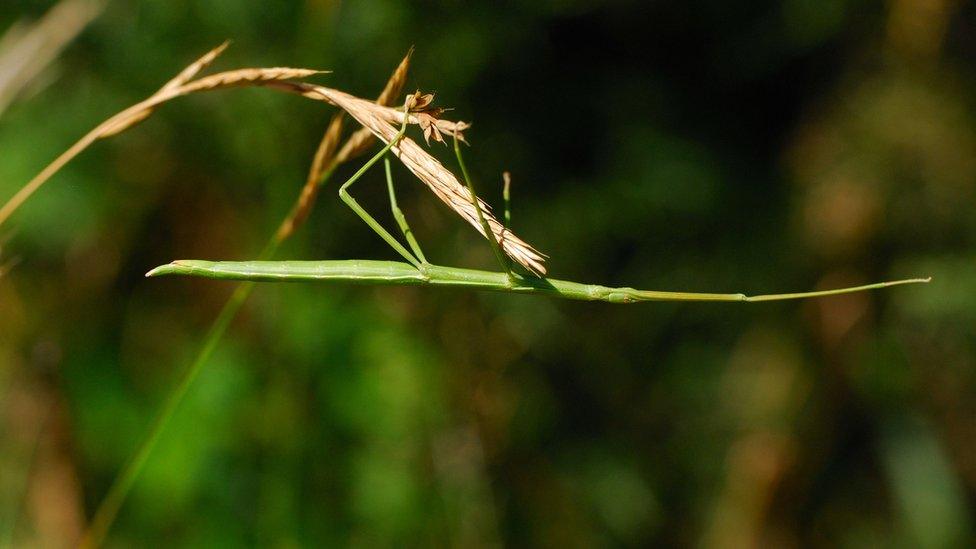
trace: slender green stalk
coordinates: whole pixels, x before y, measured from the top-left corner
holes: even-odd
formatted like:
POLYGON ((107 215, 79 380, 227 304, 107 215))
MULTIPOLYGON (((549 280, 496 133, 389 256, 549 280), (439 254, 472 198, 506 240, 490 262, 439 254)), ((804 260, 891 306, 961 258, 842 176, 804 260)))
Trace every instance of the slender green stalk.
POLYGON ((820 297, 878 289, 899 285, 930 282, 930 278, 917 278, 820 291, 750 296, 740 293, 703 293, 642 290, 626 287, 615 288, 548 278, 515 277, 514 282, 507 273, 440 266, 431 264, 426 266, 423 272, 409 264, 401 262, 364 260, 215 262, 195 260, 180 260, 151 270, 146 276, 183 275, 229 280, 266 281, 327 281, 349 283, 383 285, 417 285, 444 286, 521 294, 541 295, 575 300, 604 301, 612 303, 629 303, 649 301, 752 302, 774 301, 820 297))
MULTIPOLYGON (((204 365, 209 359, 227 329, 254 287, 254 282, 245 282, 237 287, 229 300, 227 301, 207 333, 202 347, 195 359, 184 374, 177 387, 169 394, 165 403, 156 416, 147 436, 140 445, 138 450, 126 465, 99 506, 79 547, 86 548, 93 548, 101 545, 120 508, 170 420, 204 365)), ((276 246, 272 245, 268 254, 262 254, 270 257, 276 246)))
MULTIPOLYGON (((200 350, 174 390, 169 394, 165 403, 155 417, 146 438, 142 441, 136 453, 126 464, 123 470, 116 478, 105 497, 101 502, 80 544, 84 548, 95 548, 102 544, 123 503, 166 427, 191 386, 221 340, 232 322, 254 289, 255 282, 246 281, 239 284, 221 310, 207 332, 200 350)), ((271 260, 290 233, 279 230, 269 240, 259 255, 260 260, 271 260)), ((328 180, 336 166, 332 166, 320 174, 317 185, 322 185, 328 180)), ((282 223, 283 226, 296 217, 299 208, 297 204, 282 223)))
POLYGON ((507 256, 503 253, 494 233, 485 218, 471 179, 462 156, 458 138, 456 134, 453 138, 453 145, 456 157, 460 166, 464 180, 470 193, 470 197, 476 211, 480 223, 491 246, 493 252, 502 268, 508 273, 510 278, 514 281, 515 277, 511 270, 511 265, 507 256))
MULTIPOLYGON (((235 289, 207 332, 200 350, 174 390, 170 393, 164 406, 154 419, 148 434, 136 452, 116 479, 97 509, 94 517, 80 545, 93 548, 100 546, 128 494, 159 439, 188 390, 226 332, 235 317, 254 289, 254 282, 245 281, 235 289)), ((291 232, 279 229, 266 244, 259 256, 260 260, 271 260, 291 232)), ((282 228, 300 216, 301 205, 298 202, 281 224, 282 228)), ((321 172, 315 184, 321 187, 330 177, 337 166, 333 165, 321 172)))

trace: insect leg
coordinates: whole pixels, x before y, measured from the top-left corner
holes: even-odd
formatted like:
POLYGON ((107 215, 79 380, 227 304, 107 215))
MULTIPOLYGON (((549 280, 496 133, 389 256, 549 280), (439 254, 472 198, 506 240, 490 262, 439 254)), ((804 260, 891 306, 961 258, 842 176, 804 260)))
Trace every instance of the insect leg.
POLYGON ((428 262, 419 245, 403 213, 400 209, 398 205, 395 193, 391 170, 391 163, 388 156, 384 158, 385 170, 392 212, 394 217, 405 237, 409 246, 413 253, 423 264, 427 264, 428 262))
POLYGON ((357 202, 346 190, 365 173, 368 169, 385 156, 394 144, 405 134, 409 118, 405 115, 403 124, 399 132, 387 145, 368 161, 347 181, 339 188, 339 196, 356 214, 396 251, 410 263, 418 269, 422 269, 421 263, 366 211, 357 202))
POLYGON ((511 279, 514 276, 508 258, 503 253, 495 235, 484 216, 472 182, 470 178, 462 156, 457 135, 454 138, 454 150, 466 184, 471 196, 471 201, 475 208, 486 237, 489 241, 493 252, 502 268, 508 274, 511 279))

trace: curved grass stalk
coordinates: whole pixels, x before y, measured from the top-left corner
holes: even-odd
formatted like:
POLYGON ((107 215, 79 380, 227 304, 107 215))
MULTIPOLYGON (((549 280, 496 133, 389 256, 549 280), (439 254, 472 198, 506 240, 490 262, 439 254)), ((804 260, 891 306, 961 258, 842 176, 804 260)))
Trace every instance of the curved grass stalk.
POLYGON ((359 284, 443 286, 520 294, 539 295, 576 300, 599 301, 614 303, 630 303, 650 301, 745 302, 778 301, 821 297, 886 288, 891 286, 929 282, 932 278, 914 278, 820 291, 749 296, 741 293, 707 293, 643 290, 626 287, 617 288, 555 279, 516 276, 511 279, 508 273, 442 266, 430 264, 422 271, 405 262, 362 260, 218 262, 195 260, 178 260, 151 270, 146 276, 180 275, 202 277, 225 280, 240 280, 256 282, 333 282, 359 284))
MULTIPOLYGON (((229 326, 253 289, 254 283, 246 282, 239 285, 224 306, 206 334, 203 346, 175 388, 167 395, 166 402, 154 418, 148 434, 139 447, 136 453, 127 463, 98 507, 94 516, 78 547, 86 549, 101 546, 124 501, 173 415, 202 369, 203 365, 207 362, 229 326)), ((270 251, 264 255, 272 255, 270 251)))

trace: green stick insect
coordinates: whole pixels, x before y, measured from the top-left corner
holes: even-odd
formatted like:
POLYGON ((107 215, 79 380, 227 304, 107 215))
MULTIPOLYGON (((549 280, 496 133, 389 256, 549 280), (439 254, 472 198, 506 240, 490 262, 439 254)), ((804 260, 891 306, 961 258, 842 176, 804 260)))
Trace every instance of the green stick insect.
MULTIPOLYGON (((499 223, 486 212, 476 193, 461 152, 458 131, 453 136, 454 151, 468 192, 466 210, 448 203, 484 233, 502 270, 498 272, 437 265, 427 260, 396 200, 389 156, 393 154, 403 160, 399 144, 414 144, 405 135, 410 122, 416 121, 417 105, 427 106, 431 99, 418 93, 407 100, 400 129, 377 127, 374 121, 362 119, 354 110, 346 110, 387 144, 340 187, 339 196, 359 217, 406 261, 347 260, 301 261, 223 261, 179 260, 153 269, 146 276, 184 275, 226 280, 265 281, 314 281, 358 284, 440 286, 522 294, 531 294, 577 300, 629 303, 648 301, 757 302, 811 298, 873 290, 899 285, 930 282, 930 278, 914 278, 820 291, 749 296, 741 293, 706 293, 642 290, 626 287, 613 287, 547 278, 541 265, 541 253, 528 260, 518 252, 526 248, 532 253, 538 253, 513 236, 507 225, 510 219, 510 203, 507 177, 505 197, 505 226, 500 230, 489 222, 499 223), (380 160, 384 161, 387 185, 393 216, 409 247, 405 247, 349 194, 348 189, 380 160), (526 268, 527 275, 514 271, 511 258, 526 268), (464 215, 472 206, 475 214, 464 215), (499 233, 510 242, 499 241, 499 233)), ((421 122, 427 137, 433 132, 436 140, 440 140, 436 125, 421 122)), ((429 183, 434 193, 447 202, 442 192, 429 183)), ((407 164, 423 180, 415 166, 407 164)))

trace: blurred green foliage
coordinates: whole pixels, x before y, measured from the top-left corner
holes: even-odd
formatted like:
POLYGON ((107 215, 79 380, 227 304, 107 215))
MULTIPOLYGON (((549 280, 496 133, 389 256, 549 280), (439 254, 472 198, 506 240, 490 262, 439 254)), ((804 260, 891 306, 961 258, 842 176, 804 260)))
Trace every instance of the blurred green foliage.
MULTIPOLYGON (((0 200, 4 200, 90 127, 149 94, 196 57, 227 38, 235 40, 218 67, 287 65, 331 69, 328 85, 372 98, 409 46, 417 46, 409 87, 435 91, 454 117, 473 121, 467 158, 487 200, 500 205, 502 170, 513 172, 514 225, 521 236, 551 255, 551 273, 562 278, 660 289, 768 293, 932 274, 932 285, 798 303, 616 306, 422 289, 262 284, 196 384, 146 467, 109 538, 112 546, 528 545, 575 546, 703 545, 951 547, 973 544, 976 477, 976 278, 974 271, 976 168, 976 45, 970 30, 974 7, 945 0, 730 2, 539 1, 505 5, 489 2, 157 0, 113 3, 0 118, 0 200)), ((209 281, 142 278, 148 268, 178 258, 243 259, 255 256, 293 200, 331 111, 321 104, 262 90, 232 90, 190 97, 165 106, 146 123, 83 154, 28 203, 4 231, 1 261, 19 260, 0 283, 0 542, 53 546, 72 543, 141 437, 233 286, 209 281)), ((278 255, 289 258, 393 258, 386 246, 327 190, 308 224, 278 255)), ((432 262, 492 268, 490 248, 414 183, 401 183, 400 201, 432 262)), ((44 14, 51 0, 4 0, 0 28, 44 14)), ((381 172, 374 172, 357 194, 371 212, 387 212, 381 172)), ((451 152, 432 146, 447 164, 451 152)))

